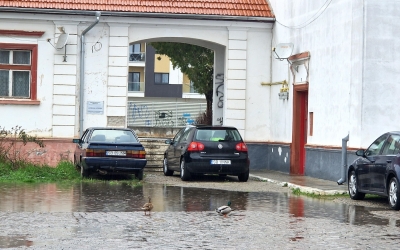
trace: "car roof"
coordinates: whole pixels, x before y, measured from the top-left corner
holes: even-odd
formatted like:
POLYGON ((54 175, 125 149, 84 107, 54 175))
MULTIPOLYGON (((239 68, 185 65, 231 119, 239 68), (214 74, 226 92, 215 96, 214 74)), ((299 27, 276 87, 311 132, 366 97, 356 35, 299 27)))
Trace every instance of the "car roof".
POLYGON ((122 130, 131 131, 133 130, 129 128, 117 127, 90 127, 86 129, 91 130, 122 130))
POLYGON ((196 125, 189 125, 187 126, 191 126, 201 129, 237 129, 237 128, 232 126, 216 125, 209 125, 200 124, 196 125))

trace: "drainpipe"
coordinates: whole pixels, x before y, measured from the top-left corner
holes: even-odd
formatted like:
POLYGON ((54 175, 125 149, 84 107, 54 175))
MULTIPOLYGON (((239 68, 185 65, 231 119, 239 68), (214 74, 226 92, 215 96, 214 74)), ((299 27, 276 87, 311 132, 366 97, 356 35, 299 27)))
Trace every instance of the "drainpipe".
POLYGON ((101 12, 97 11, 96 11, 95 15, 97 20, 93 23, 82 32, 81 37, 81 45, 80 66, 80 118, 79 122, 80 126, 79 130, 80 132, 80 136, 82 136, 83 132, 83 126, 84 96, 84 64, 85 48, 84 43, 85 45, 85 34, 95 26, 99 21, 100 15, 101 17, 101 12))
POLYGON ((347 161, 347 142, 349 139, 349 133, 347 136, 342 139, 342 175, 341 179, 337 181, 338 185, 342 185, 345 181, 346 183, 346 179, 347 161))

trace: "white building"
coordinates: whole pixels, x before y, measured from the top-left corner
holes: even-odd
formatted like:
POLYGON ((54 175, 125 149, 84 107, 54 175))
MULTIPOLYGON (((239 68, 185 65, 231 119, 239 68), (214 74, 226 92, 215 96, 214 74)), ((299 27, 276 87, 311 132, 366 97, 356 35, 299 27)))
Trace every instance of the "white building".
MULTIPOLYGON (((128 94, 129 44, 169 41, 195 44, 213 49, 215 54, 214 124, 234 125, 238 128, 248 145, 251 156, 251 168, 270 169, 334 180, 338 179, 342 170, 341 159, 342 138, 349 136, 348 146, 352 149, 364 147, 383 132, 397 129, 398 116, 393 108, 400 85, 393 83, 400 71, 395 68, 398 63, 396 14, 400 4, 396 1, 359 0, 315 1, 274 1, 248 4, 244 1, 233 6, 221 1, 208 2, 198 0, 191 3, 197 8, 188 8, 180 1, 164 1, 176 5, 172 8, 157 6, 123 6, 106 3, 90 7, 71 1, 67 8, 40 0, 40 9, 33 0, 25 5, 18 1, 4 2, 0 10, 0 50, 5 51, 29 50, 33 65, 6 66, 0 64, 0 70, 10 70, 0 76, 0 104, 2 116, 0 125, 7 127, 21 125, 29 132, 45 138, 65 138, 66 142, 89 126, 126 126, 129 114, 129 98, 142 97, 128 94), (32 83, 28 93, 25 87, 16 91, 13 79, 25 80, 23 70, 31 71, 32 83), (289 59, 277 60, 275 52, 281 52, 282 44, 293 44, 289 59), (60 50, 53 47, 64 32, 69 34, 66 44, 60 50), (93 10, 101 11, 97 16, 93 10)), ((0 53, 1 64, 5 58, 0 53)))

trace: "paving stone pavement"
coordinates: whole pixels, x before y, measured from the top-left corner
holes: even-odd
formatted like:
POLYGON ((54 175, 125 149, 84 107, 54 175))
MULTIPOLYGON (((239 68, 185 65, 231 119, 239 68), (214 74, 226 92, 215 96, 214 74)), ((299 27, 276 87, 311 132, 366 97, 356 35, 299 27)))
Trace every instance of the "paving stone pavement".
POLYGON ((333 219, 296 217, 286 213, 249 211, 233 211, 228 218, 217 215, 213 210, 203 212, 154 212, 149 216, 145 216, 140 212, 78 212, 68 213, 64 212, 52 213, 24 212, 0 212, 0 237, 5 248, 12 249, 28 248, 33 249, 215 249, 219 248, 240 249, 396 249, 400 238, 397 226, 381 226, 377 225, 359 226, 342 223, 333 219), (4 245, 8 239, 9 245, 4 245))

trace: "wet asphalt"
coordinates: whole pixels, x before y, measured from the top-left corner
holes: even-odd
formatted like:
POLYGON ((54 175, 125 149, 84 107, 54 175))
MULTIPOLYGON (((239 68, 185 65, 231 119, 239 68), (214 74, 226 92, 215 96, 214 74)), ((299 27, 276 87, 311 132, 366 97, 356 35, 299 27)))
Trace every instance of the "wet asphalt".
MULTIPOLYGON (((390 210, 384 206, 370 207, 351 205, 331 200, 292 195, 286 192, 246 192, 215 189, 186 187, 147 183, 139 187, 133 187, 124 184, 94 183, 81 183, 72 185, 42 184, 18 185, 0 184, 0 248, 13 249, 192 249, 214 249, 218 248, 247 249, 391 249, 398 247, 400 220, 399 212, 390 210), (226 218, 217 214, 214 208, 226 204, 228 200, 232 202, 233 211, 226 218), (141 207, 150 195, 154 206, 150 216, 144 214, 141 207)), ((376 202, 384 204, 384 199, 376 202)))

